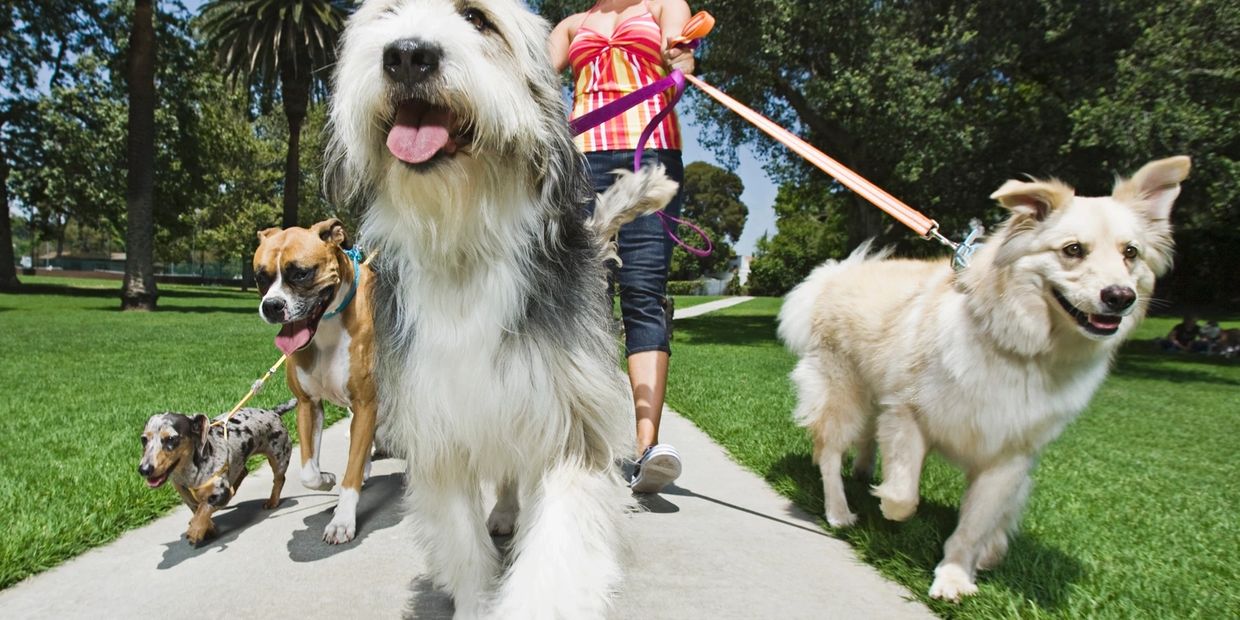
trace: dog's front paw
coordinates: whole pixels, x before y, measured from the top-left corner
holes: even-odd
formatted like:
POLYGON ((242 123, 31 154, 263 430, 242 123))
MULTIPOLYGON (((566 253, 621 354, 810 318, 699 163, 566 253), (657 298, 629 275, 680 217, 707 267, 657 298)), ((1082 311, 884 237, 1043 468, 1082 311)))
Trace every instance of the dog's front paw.
POLYGON ((964 597, 973 595, 978 592, 978 588, 973 579, 963 568, 955 564, 941 565, 935 569, 935 578, 929 591, 929 597, 952 602, 958 602, 964 597))
POLYGON ((491 513, 487 521, 487 525, 489 532, 492 536, 507 536, 513 533, 518 512, 514 510, 501 510, 496 507, 491 513))
POLYGON ((309 476, 307 477, 303 476, 302 483, 304 487, 311 490, 328 491, 332 489, 336 483, 336 478, 334 474, 326 472, 321 472, 316 475, 309 476))
POLYGON ((338 515, 324 528, 323 540, 330 544, 341 544, 349 542, 355 537, 356 533, 355 519, 338 515))
POLYGON ((206 525, 191 522, 190 526, 186 533, 186 538, 190 545, 197 546, 215 535, 215 529, 213 523, 208 522, 206 525))
POLYGON ((886 497, 882 497, 880 503, 880 509, 884 517, 889 520, 900 522, 906 521, 914 515, 918 506, 918 501, 899 501, 886 497))
POLYGON ((835 528, 845 528, 850 527, 856 523, 858 516, 854 513, 848 512, 844 512, 840 514, 835 514, 827 513, 827 520, 829 525, 835 528))

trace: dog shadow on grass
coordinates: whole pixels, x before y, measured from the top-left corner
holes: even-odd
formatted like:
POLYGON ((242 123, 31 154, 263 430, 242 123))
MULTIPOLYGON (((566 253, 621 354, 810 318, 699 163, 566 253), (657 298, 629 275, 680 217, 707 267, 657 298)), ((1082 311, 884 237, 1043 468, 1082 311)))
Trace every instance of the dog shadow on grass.
POLYGON ((323 541, 323 531, 333 517, 336 506, 335 501, 323 510, 306 517, 303 521, 305 528, 294 531, 287 545, 290 559, 296 562, 313 562, 359 547, 371 533, 395 526, 402 520, 401 499, 404 476, 401 472, 371 477, 362 487, 356 514, 356 536, 351 542, 340 544, 329 544, 323 541))
MULTIPOLYGON (((888 521, 881 514, 878 499, 871 496, 869 483, 845 477, 845 488, 850 507, 860 517, 852 528, 832 530, 834 535, 852 544, 859 554, 870 563, 891 566, 901 565, 925 575, 924 590, 928 588, 935 567, 941 558, 943 545, 956 527, 959 515, 958 506, 922 499, 913 518, 903 523, 888 521)), ((995 569, 978 573, 978 583, 984 589, 990 584, 1009 590, 1049 611, 1059 609, 1065 602, 1072 584, 1081 579, 1085 570, 1078 560, 1026 533, 1019 532, 1011 539, 1006 561, 995 569)), ((768 482, 779 487, 794 485, 793 502, 815 515, 824 526, 821 479, 818 468, 806 453, 786 455, 773 466, 767 477, 768 482)))
POLYGON ((727 314, 722 315, 710 313, 704 315, 677 320, 674 329, 674 341, 684 343, 709 343, 715 345, 745 346, 770 345, 776 334, 775 317, 766 315, 727 314))
MULTIPOLYGON (((255 499, 234 504, 214 514, 213 519, 218 535, 197 546, 190 545, 183 535, 176 540, 164 544, 166 548, 162 559, 156 568, 160 570, 166 570, 211 551, 223 551, 247 529, 275 512, 263 507, 265 499, 255 499)), ((297 499, 287 497, 282 499, 280 508, 285 509, 298 505, 297 499)), ((189 514, 186 512, 186 522, 189 523, 189 514)))
POLYGON ((1209 371, 1213 367, 1240 367, 1240 360, 1229 359, 1221 356, 1190 353, 1167 353, 1148 347, 1138 347, 1130 345, 1124 349, 1118 357, 1113 376, 1127 377, 1160 382, 1217 384, 1235 386, 1240 385, 1240 381, 1220 376, 1209 371))

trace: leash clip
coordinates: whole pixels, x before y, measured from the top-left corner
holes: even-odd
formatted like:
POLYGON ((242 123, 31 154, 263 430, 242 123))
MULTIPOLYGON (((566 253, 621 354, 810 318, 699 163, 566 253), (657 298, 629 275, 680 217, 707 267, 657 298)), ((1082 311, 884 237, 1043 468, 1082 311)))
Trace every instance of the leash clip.
POLYGON ((955 245, 952 261, 952 266, 955 271, 959 272, 967 267, 973 254, 980 248, 982 244, 979 239, 984 233, 984 227, 976 217, 969 221, 970 231, 963 242, 955 245))

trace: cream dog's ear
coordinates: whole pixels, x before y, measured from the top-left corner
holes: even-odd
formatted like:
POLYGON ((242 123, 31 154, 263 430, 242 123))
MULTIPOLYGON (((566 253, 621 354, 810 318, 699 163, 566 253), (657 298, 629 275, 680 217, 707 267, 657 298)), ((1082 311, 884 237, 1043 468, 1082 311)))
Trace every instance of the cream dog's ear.
POLYGON ((1027 182, 1010 179, 989 197, 998 201, 1001 205, 1012 211, 1014 216, 1027 216, 1039 221, 1044 220, 1051 212, 1064 206, 1072 200, 1075 194, 1074 189, 1056 180, 1027 182))
POLYGON ((332 218, 315 224, 309 229, 314 233, 320 237, 324 241, 332 243, 344 249, 350 249, 352 244, 342 222, 336 218, 332 218))
POLYGON ((281 228, 277 227, 272 227, 257 231, 257 236, 260 243, 265 240, 272 235, 281 231, 281 228))
POLYGON ((1152 222, 1168 221, 1174 201, 1180 193, 1180 184, 1188 175, 1191 168, 1191 159, 1185 155, 1148 162, 1129 179, 1118 181, 1113 189, 1112 198, 1129 204, 1142 213, 1152 222))

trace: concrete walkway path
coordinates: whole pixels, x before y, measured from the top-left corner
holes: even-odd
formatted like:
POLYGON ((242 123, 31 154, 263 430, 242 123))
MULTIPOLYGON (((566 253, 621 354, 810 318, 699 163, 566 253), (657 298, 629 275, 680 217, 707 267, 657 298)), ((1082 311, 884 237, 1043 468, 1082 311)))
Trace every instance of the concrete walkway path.
MULTIPOLYGON (((403 462, 389 459, 376 461, 359 506, 359 535, 350 545, 330 546, 321 542, 321 531, 331 517, 335 494, 304 490, 291 470, 281 506, 272 512, 260 507, 270 489, 271 473, 265 465, 249 476, 232 505, 215 516, 220 537, 196 549, 181 540, 190 512, 184 507, 107 545, 0 592, 0 608, 5 618, 155 618, 185 616, 212 618, 451 618, 451 598, 432 587, 401 510, 403 462)), ((910 594, 858 560, 848 545, 827 535, 812 518, 770 489, 760 478, 737 465, 701 431, 676 413, 666 412, 661 434, 681 452, 686 470, 676 485, 643 501, 647 511, 632 515, 629 523, 635 557, 616 607, 616 618, 670 619, 837 618, 931 618, 927 608, 908 600, 910 594)), ((346 459, 345 423, 326 429, 322 443, 324 469, 340 474, 346 459)))
POLYGON ((702 315, 711 312, 743 303, 752 300, 754 297, 744 296, 737 296, 735 297, 727 297, 714 301, 687 307, 682 309, 676 309, 674 317, 676 319, 689 318, 702 315))

